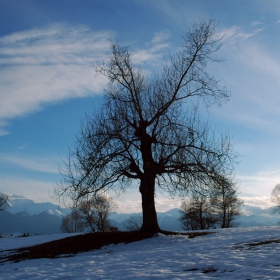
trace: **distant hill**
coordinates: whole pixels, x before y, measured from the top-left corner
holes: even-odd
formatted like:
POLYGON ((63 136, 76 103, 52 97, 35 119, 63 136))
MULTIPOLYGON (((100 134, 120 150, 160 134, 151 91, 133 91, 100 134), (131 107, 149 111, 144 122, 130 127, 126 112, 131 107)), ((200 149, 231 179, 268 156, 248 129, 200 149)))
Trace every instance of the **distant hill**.
MULTIPOLYGON (((25 199, 15 199, 11 200, 9 208, 5 211, 0 211, 0 234, 8 235, 11 234, 21 234, 25 233, 34 234, 53 234, 61 232, 60 228, 61 222, 63 217, 71 212, 71 209, 63 208, 49 202, 45 203, 36 203, 29 199, 23 198, 25 199)), ((259 207, 246 205, 243 206, 242 215, 237 220, 238 227, 267 226, 275 226, 280 218, 280 215, 272 214, 272 208, 263 209, 259 207)), ((180 215, 179 209, 175 208, 165 212, 159 212, 157 213, 159 225, 162 229, 172 231, 182 231, 181 225, 178 219, 180 215)), ((139 219, 140 213, 134 213, 130 214, 124 213, 119 213, 113 212, 109 218, 112 225, 120 230, 126 230, 126 226, 131 218, 135 217, 139 219)))
POLYGON ((280 215, 278 214, 273 214, 272 210, 273 208, 272 207, 263 209, 263 208, 258 207, 254 206, 244 205, 242 211, 242 215, 236 220, 240 224, 237 226, 241 227, 245 227, 264 226, 276 226, 278 222, 280 219, 280 215))
POLYGON ((26 233, 33 234, 50 234, 61 233, 60 227, 62 218, 58 216, 50 214, 50 211, 45 211, 39 214, 34 215, 30 216, 25 212, 21 212, 14 214, 9 213, 11 212, 5 211, 0 211, 0 234, 8 235, 11 234, 17 235, 26 233))

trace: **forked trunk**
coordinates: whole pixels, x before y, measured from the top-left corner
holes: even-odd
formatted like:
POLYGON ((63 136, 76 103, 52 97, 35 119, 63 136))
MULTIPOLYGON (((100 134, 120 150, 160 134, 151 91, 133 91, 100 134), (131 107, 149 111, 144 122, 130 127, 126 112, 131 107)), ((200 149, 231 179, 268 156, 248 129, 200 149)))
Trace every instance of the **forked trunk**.
POLYGON ((141 180, 140 190, 142 197, 142 204, 143 222, 141 230, 144 234, 151 235, 155 234, 161 231, 158 224, 154 198, 155 184, 155 176, 144 176, 146 177, 141 180))

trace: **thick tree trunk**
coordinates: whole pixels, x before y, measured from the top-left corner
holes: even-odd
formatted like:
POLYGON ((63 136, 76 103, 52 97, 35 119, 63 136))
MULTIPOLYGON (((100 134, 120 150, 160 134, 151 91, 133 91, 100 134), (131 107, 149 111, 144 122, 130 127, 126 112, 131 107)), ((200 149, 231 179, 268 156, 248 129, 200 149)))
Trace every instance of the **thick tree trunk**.
POLYGON ((151 235, 155 234, 161 231, 158 224, 154 198, 155 184, 155 176, 151 175, 150 176, 146 176, 141 180, 140 189, 139 189, 142 196, 142 204, 143 222, 141 230, 145 233, 143 234, 151 235))

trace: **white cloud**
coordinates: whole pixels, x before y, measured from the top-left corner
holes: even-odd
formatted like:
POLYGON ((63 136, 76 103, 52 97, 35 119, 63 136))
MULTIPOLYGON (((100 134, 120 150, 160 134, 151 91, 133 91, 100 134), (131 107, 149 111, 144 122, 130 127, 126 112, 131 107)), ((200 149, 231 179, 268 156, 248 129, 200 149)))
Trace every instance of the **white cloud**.
POLYGON ((5 129, 6 125, 7 127, 8 125, 7 121, 1 120, 0 118, 0 136, 3 136, 9 134, 9 132, 5 129))
POLYGON ((257 28, 250 32, 245 32, 241 27, 237 26, 232 26, 232 27, 225 29, 224 29, 217 34, 220 38, 220 36, 223 37, 223 42, 226 44, 233 44, 240 40, 245 39, 247 39, 256 35, 265 29, 265 27, 257 28))
POLYGON ((22 199, 22 200, 25 199, 33 200, 35 202, 39 202, 37 198, 32 196, 24 195, 20 195, 8 193, 7 192, 4 194, 9 196, 9 200, 22 199))
POLYGON ((5 193, 15 194, 19 196, 23 196, 32 198, 32 199, 36 198, 35 201, 40 202, 51 202, 58 203, 58 201, 51 199, 50 194, 54 193, 53 192, 53 182, 48 182, 21 177, 5 177, 1 176, 0 181, 0 192, 5 193))
POLYGON ((152 43, 154 44, 159 43, 163 41, 165 41, 170 38, 170 32, 167 30, 163 30, 165 31, 158 32, 155 34, 151 42, 152 43))
POLYGON ((259 21, 253 21, 251 24, 252 26, 263 25, 263 22, 259 21))
POLYGON ((268 208, 273 206, 273 204, 272 204, 269 196, 256 196, 254 197, 240 197, 244 202, 245 205, 254 206, 264 208, 268 208))
MULTIPOLYGON (((95 62, 106 60, 108 51, 110 47, 110 41, 108 40, 111 36, 110 32, 96 32, 91 30, 84 26, 71 26, 64 24, 54 24, 45 28, 36 28, 29 30, 14 33, 0 38, 0 104, 1 108, 0 115, 0 136, 8 134, 7 127, 9 119, 27 114, 31 112, 40 110, 47 104, 62 101, 71 98, 79 98, 96 94, 101 94, 107 81, 105 77, 96 74, 94 67, 95 62)), ((150 64, 162 59, 163 52, 169 45, 163 42, 170 36, 167 31, 156 33, 152 40, 146 46, 146 48, 138 49, 133 52, 133 59, 135 63, 140 63, 147 62, 150 64)))
POLYGON ((263 131, 266 133, 280 134, 278 127, 280 116, 279 106, 280 100, 279 90, 280 86, 280 58, 277 46, 269 44, 272 34, 268 32, 260 33, 260 29, 253 30, 252 32, 246 32, 240 27, 234 26, 220 33, 225 34, 224 43, 221 52, 226 61, 220 64, 215 64, 215 69, 213 66, 213 72, 218 74, 216 76, 222 79, 221 83, 231 90, 232 96, 231 100, 224 106, 214 112, 221 117, 233 121, 247 127, 263 131), (265 36, 266 40, 262 40, 265 36))
POLYGON ((236 176, 238 181, 240 182, 240 188, 241 194, 239 195, 249 197, 253 199, 257 197, 269 197, 272 190, 279 182, 280 184, 280 171, 279 169, 276 169, 272 170, 266 170, 257 172, 251 175, 247 176, 242 175, 236 176))
POLYGON ((59 101, 70 98, 82 97, 101 93, 106 80, 104 77, 96 75, 93 66, 96 61, 105 59, 110 43, 108 39, 111 35, 107 32, 93 32, 82 26, 73 27, 61 24, 56 24, 45 28, 28 30, 11 34, 0 38, 0 104, 1 108, 0 115, 0 135, 4 135, 8 133, 3 127, 7 126, 7 122, 3 123, 9 119, 26 114, 36 110, 40 110, 45 104, 59 101))

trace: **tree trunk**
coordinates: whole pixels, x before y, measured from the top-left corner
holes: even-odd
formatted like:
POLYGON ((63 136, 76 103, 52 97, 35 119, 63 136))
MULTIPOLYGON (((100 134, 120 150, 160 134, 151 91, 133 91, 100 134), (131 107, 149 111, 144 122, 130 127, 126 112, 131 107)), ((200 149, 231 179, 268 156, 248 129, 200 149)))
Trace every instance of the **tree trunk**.
POLYGON ((143 222, 141 230, 144 234, 151 235, 155 234, 161 231, 158 224, 154 198, 155 184, 155 176, 153 175, 148 176, 146 175, 141 181, 139 190, 142 196, 142 204, 143 222))
POLYGON ((227 206, 223 205, 223 217, 222 224, 221 228, 226 228, 226 214, 227 216, 226 211, 226 207, 227 206))

